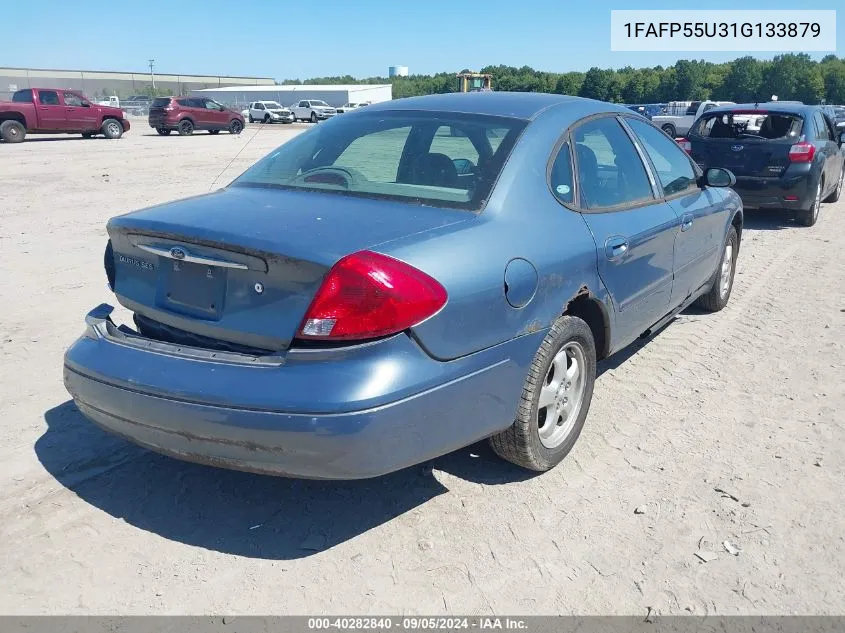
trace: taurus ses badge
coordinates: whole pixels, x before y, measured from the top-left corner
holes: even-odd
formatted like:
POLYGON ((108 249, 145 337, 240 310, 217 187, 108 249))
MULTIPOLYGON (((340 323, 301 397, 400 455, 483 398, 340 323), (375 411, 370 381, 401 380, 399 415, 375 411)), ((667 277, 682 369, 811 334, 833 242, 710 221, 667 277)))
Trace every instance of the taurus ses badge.
POLYGON ((170 256, 174 259, 180 260, 184 260, 186 256, 186 252, 182 249, 177 247, 175 247, 170 250, 170 256))
POLYGON ((732 151, 737 152, 741 151, 745 148, 744 147, 743 145, 733 145, 731 148, 732 151))

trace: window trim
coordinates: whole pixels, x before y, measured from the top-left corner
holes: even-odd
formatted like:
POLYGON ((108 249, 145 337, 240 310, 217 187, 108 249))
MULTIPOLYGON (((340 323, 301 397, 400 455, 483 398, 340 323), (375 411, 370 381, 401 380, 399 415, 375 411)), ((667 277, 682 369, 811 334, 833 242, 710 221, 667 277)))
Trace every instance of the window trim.
POLYGON ((654 189, 654 184, 656 180, 651 172, 650 163, 644 163, 637 141, 631 138, 628 128, 620 120, 625 113, 617 111, 605 111, 580 118, 568 126, 556 143, 547 164, 546 173, 546 185, 555 201, 570 210, 578 213, 591 214, 612 213, 636 209, 654 204, 666 200, 657 196, 654 189), (652 191, 651 197, 610 206, 591 209, 583 207, 581 203, 581 191, 577 159, 572 138, 572 132, 578 128, 591 121, 605 118, 614 119, 633 144, 643 166, 652 191), (569 142, 570 158, 572 167, 574 202, 570 204, 562 202, 554 194, 551 187, 551 171, 561 146, 569 142))
MULTIPOLYGON (((700 184, 700 180, 703 175, 702 171, 689 155, 679 149, 683 153, 691 167, 696 178, 690 186, 683 190, 667 196, 662 183, 659 178, 659 173, 645 148, 643 146, 641 152, 641 157, 648 161, 649 168, 654 173, 654 179, 653 183, 658 187, 657 194, 659 200, 670 201, 689 195, 695 191, 701 192, 702 188, 700 184)), ((641 142, 636 133, 625 121, 623 126, 633 137, 633 141, 640 151, 641 142)), ((652 126, 657 131, 663 134, 673 143, 676 143, 669 135, 646 120, 645 123, 652 126)), ((619 118, 626 119, 635 119, 642 122, 639 118, 626 115, 623 115, 619 118)))

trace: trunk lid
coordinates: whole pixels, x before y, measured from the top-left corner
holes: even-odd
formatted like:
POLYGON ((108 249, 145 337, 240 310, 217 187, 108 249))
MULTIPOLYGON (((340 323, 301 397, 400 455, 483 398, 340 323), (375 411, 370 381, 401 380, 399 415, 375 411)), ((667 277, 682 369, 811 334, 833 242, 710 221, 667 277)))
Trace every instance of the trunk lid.
POLYGON ((439 209, 389 201, 345 197, 341 195, 236 186, 217 192, 147 209, 111 219, 108 226, 115 267, 114 291, 120 303, 136 313, 136 322, 145 336, 202 347, 210 341, 220 341, 226 349, 246 348, 278 352, 288 347, 326 273, 342 256, 390 241, 476 217, 465 211, 439 209))
POLYGON ((791 146, 801 140, 800 133, 803 121, 800 116, 784 113, 769 113, 765 111, 736 111, 702 117, 688 136, 691 147, 691 156, 702 168, 721 167, 731 170, 737 177, 770 178, 779 178, 790 164, 789 153, 791 146))

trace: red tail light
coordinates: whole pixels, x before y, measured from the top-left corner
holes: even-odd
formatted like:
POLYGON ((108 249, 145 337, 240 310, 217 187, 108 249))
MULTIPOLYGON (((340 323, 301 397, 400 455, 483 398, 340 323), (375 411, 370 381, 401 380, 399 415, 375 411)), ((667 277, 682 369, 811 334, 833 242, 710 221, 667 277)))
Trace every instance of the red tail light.
POLYGON ((447 293, 437 281, 421 271, 394 258, 368 251, 362 251, 344 257, 332 267, 315 296, 304 318, 298 334, 299 338, 331 340, 362 340, 396 333, 418 324, 437 313, 446 303, 447 293))
POLYGON ((689 140, 685 138, 675 138, 676 142, 688 155, 691 151, 691 144, 689 140))
POLYGON ((802 141, 791 146, 789 153, 789 161, 794 162, 803 163, 812 162, 815 151, 815 146, 812 144, 805 141, 802 141))

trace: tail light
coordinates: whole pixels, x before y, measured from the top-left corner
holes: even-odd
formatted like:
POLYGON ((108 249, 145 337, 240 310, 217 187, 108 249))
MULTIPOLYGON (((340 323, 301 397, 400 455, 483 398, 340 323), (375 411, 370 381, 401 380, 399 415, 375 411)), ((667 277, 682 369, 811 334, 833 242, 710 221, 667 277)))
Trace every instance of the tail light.
POLYGON ((789 161, 797 163, 807 163, 813 161, 815 150, 815 146, 807 141, 802 141, 791 146, 789 153, 789 161))
POLYGON ((676 142, 686 153, 691 154, 691 143, 688 139, 684 138, 675 138, 676 142))
POLYGON ((312 302, 302 322, 298 337, 305 339, 338 340, 363 340, 391 334, 413 327, 437 313, 447 302, 447 292, 436 280, 408 264, 384 255, 368 251, 363 251, 344 257, 334 265, 327 275, 312 302))

